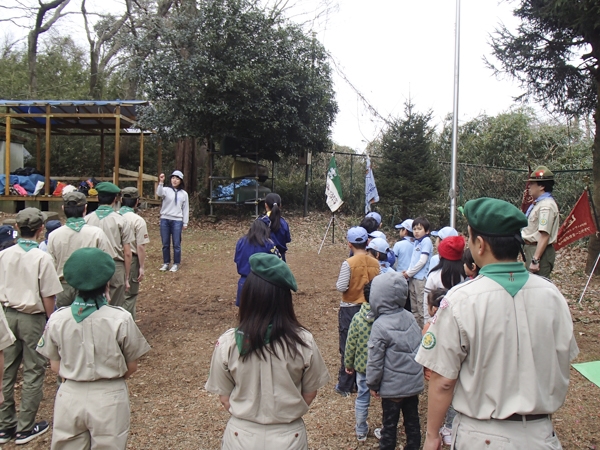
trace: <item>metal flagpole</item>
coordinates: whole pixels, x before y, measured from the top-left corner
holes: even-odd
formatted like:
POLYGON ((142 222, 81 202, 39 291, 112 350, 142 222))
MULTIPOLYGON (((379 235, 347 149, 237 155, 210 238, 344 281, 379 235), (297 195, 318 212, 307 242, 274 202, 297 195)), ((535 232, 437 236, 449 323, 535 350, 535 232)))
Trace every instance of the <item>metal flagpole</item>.
POLYGON ((452 145, 451 168, 451 183, 449 192, 450 200, 450 226, 456 229, 457 187, 457 156, 458 134, 458 115, 459 93, 459 72, 460 50, 460 0, 456 0, 455 42, 454 77, 453 119, 452 128, 452 145))
POLYGON ((600 254, 599 254, 591 271, 586 284, 578 302, 578 303, 582 303, 581 302, 592 278, 595 272, 597 266, 600 259, 600 254))
POLYGON ((319 249, 318 252, 319 255, 323 246, 328 233, 329 229, 334 221, 334 213, 332 213, 332 216, 329 223, 319 249))

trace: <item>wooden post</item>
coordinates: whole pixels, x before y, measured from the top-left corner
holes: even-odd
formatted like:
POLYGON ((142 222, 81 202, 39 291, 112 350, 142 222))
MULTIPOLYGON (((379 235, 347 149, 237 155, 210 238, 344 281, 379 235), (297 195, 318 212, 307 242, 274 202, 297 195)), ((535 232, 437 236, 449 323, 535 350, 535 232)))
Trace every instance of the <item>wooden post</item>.
POLYGON ((105 175, 105 155, 104 134, 104 130, 102 127, 101 131, 100 140, 101 160, 101 168, 100 173, 101 171, 101 176, 104 177, 105 175))
POLYGON ((158 145, 157 152, 158 150, 157 161, 157 170, 159 176, 161 172, 162 174, 162 139, 159 138, 158 141, 158 145))
POLYGON ((39 172, 41 169, 41 136, 39 131, 40 130, 36 131, 36 168, 39 172))
POLYGON ((10 144, 11 138, 11 117, 8 115, 6 118, 6 126, 5 133, 6 131, 5 144, 5 190, 4 195, 9 196, 10 194, 10 150, 11 142, 10 144))
POLYGON ((139 156, 140 160, 139 164, 138 185, 138 189, 140 197, 143 197, 143 180, 144 158, 144 135, 143 131, 141 131, 140 140, 140 152, 139 156))
POLYGON ((45 154, 45 182, 44 189, 45 195, 50 196, 50 154, 51 132, 51 115, 50 117, 51 110, 51 106, 47 104, 46 109, 46 118, 45 116, 46 124, 46 131, 45 154))
POLYGON ((119 176, 120 160, 119 162, 120 154, 120 106, 117 106, 115 113, 115 156, 113 176, 113 181, 115 185, 119 186, 119 176))

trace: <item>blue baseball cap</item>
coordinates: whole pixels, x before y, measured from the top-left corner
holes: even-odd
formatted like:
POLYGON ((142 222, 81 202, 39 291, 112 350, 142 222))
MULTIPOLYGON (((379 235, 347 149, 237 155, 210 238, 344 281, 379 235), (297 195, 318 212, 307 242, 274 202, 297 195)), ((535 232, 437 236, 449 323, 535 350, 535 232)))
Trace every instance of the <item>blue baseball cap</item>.
POLYGON ((375 238, 370 241, 370 242, 367 247, 368 249, 372 249, 378 252, 382 253, 386 253, 389 248, 389 245, 385 239, 379 238, 375 238))
POLYGON ((359 244, 366 243, 368 239, 368 232, 362 227, 356 226, 349 229, 347 234, 347 238, 348 242, 355 244, 359 244))
POLYGON ((380 225, 382 220, 381 216, 379 213, 375 212, 370 212, 364 217, 370 217, 375 219, 378 225, 380 225))
POLYGON ((0 227, 0 243, 2 243, 6 241, 14 239, 14 229, 12 226, 8 225, 3 225, 1 226, 0 227))
POLYGON ((446 226, 448 227, 444 227, 437 231, 432 231, 431 234, 433 236, 439 237, 440 241, 448 237, 454 236, 458 236, 458 232, 452 227, 446 226))
POLYGON ((397 229, 401 229, 403 228, 412 233, 413 230, 412 229, 413 219, 407 219, 402 222, 402 223, 395 225, 396 230, 397 229))
POLYGON ((382 232, 378 230, 374 230, 376 231, 371 232, 368 236, 372 238, 381 238, 385 240, 386 239, 386 235, 382 232))
POLYGON ((48 238, 49 234, 63 225, 62 224, 59 220, 51 220, 46 222, 45 226, 46 230, 45 236, 48 238))

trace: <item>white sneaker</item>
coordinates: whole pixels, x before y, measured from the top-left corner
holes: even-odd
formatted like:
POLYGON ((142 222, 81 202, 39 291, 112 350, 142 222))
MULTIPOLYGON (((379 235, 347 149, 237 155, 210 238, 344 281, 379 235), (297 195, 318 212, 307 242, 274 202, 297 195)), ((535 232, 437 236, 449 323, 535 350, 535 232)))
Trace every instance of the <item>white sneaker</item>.
POLYGON ((440 430, 440 434, 442 437, 443 445, 451 446, 452 442, 452 430, 444 426, 440 430))
POLYGON ((175 264, 171 267, 170 272, 177 272, 179 268, 179 265, 177 264, 175 264))
POLYGON ((381 439, 381 434, 382 428, 375 428, 374 431, 374 435, 377 439, 381 439))
POLYGON ((167 271, 169 268, 169 264, 163 264, 160 268, 159 270, 162 271, 167 271))

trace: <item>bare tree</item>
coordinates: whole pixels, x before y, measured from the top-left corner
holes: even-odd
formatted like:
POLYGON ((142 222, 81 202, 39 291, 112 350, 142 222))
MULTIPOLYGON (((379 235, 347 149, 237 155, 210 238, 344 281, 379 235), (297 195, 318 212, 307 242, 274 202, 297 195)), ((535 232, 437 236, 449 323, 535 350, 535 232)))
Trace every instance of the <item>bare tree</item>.
POLYGON ((50 29, 60 18, 64 16, 63 11, 71 0, 54 0, 48 3, 44 3, 40 0, 38 0, 38 5, 35 15, 35 21, 34 26, 28 34, 28 56, 29 78, 29 93, 31 98, 37 97, 37 56, 39 36, 50 29), (52 16, 45 20, 45 15, 53 11, 52 16))

